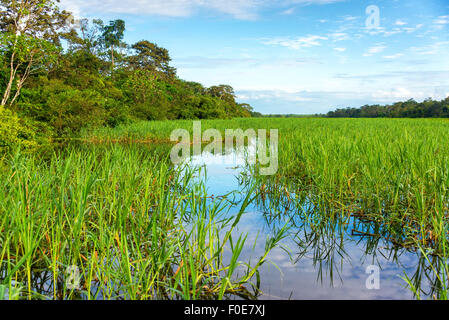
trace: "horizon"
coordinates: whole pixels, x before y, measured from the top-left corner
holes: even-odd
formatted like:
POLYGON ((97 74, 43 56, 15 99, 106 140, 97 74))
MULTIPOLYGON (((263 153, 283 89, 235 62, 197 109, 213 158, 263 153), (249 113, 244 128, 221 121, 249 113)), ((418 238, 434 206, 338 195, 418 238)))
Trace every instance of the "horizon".
POLYGON ((72 12, 77 18, 99 18, 106 21, 120 18, 126 22, 125 42, 132 43, 145 39, 168 49, 178 76, 183 79, 198 82, 206 86, 229 84, 234 88, 238 101, 248 103, 258 112, 265 114, 295 114, 306 115, 327 113, 338 108, 358 107, 368 104, 386 104, 413 99, 419 102, 429 98, 441 100, 449 96, 449 66, 446 58, 449 53, 449 4, 442 0, 423 1, 381 0, 371 2, 346 0, 278 0, 274 1, 256 0, 226 1, 220 0, 200 1, 172 0, 168 1, 106 0, 61 0, 60 7, 72 12))

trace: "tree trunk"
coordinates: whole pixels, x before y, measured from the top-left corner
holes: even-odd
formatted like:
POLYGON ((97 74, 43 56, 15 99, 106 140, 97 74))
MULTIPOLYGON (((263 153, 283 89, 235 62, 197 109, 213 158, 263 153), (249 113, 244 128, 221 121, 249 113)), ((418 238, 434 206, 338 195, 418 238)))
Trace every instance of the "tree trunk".
POLYGON ((112 44, 111 49, 111 77, 113 77, 114 69, 114 47, 112 44))
POLYGON ((17 89, 15 94, 13 98, 10 103, 10 105, 11 107, 19 96, 24 83, 26 83, 25 82, 30 74, 32 65, 33 63, 33 56, 32 56, 29 62, 25 72, 21 78, 20 75, 17 84, 17 89))
POLYGON ((4 93, 3 98, 1 102, 1 106, 5 106, 10 97, 11 92, 13 83, 16 76, 17 71, 20 65, 20 63, 15 69, 14 66, 15 59, 16 53, 16 49, 18 41, 18 34, 16 31, 14 42, 12 49, 12 53, 10 63, 10 75, 8 83, 4 93))
POLYGON ((4 93, 3 98, 1 102, 1 106, 5 106, 10 96, 12 87, 15 77, 15 73, 14 62, 15 54, 14 50, 11 57, 10 68, 10 74, 8 83, 4 93))

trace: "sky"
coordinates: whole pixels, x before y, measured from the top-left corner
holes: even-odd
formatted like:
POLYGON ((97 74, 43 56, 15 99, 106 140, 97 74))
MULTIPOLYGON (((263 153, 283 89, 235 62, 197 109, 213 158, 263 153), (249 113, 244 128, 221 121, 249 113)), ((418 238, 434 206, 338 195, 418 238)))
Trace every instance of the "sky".
POLYGON ((444 99, 449 95, 449 0, 186 0, 61 0, 60 7, 67 9, 79 18, 100 18, 106 21, 117 19, 125 20, 127 27, 124 41, 132 43, 145 39, 167 48, 180 78, 201 83, 206 86, 229 84, 235 89, 238 102, 250 103, 256 111, 267 114, 310 114, 323 113, 343 107, 359 107, 366 104, 384 104, 411 99, 421 101, 427 98, 444 99))

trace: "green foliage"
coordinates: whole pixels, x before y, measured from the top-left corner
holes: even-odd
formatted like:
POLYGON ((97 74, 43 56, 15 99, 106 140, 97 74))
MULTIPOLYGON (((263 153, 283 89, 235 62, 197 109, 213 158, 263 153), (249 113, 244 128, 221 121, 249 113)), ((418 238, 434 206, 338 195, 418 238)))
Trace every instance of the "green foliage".
POLYGON ((111 46, 119 46, 121 41, 122 40, 124 36, 125 26, 125 22, 122 20, 116 20, 114 21, 110 21, 109 25, 103 27, 103 32, 102 37, 104 42, 106 46, 110 47, 111 46))
POLYGON ((36 65, 39 67, 43 64, 56 62, 56 55, 58 52, 58 48, 52 43, 46 40, 25 35, 16 35, 5 32, 0 35, 0 52, 1 56, 7 56, 13 53, 15 54, 15 61, 16 65, 27 64, 32 57, 34 61, 39 61, 40 65, 36 65))
POLYGON ((108 101, 100 92, 94 89, 85 89, 81 90, 71 86, 58 79, 48 79, 41 77, 38 87, 26 90, 24 97, 19 104, 19 108, 23 113, 49 124, 55 131, 59 135, 76 132, 81 128, 87 126, 99 126, 105 124, 107 117, 107 112, 104 108, 108 101))
POLYGON ((0 154, 11 150, 20 145, 25 149, 30 149, 36 147, 39 139, 36 137, 36 133, 29 122, 24 121, 18 117, 15 113, 10 110, 3 108, 5 107, 0 106, 0 154))
POLYGON ((0 104, 3 106, 7 105, 12 106, 20 95, 22 89, 27 80, 33 73, 46 71, 56 62, 60 45, 60 30, 65 29, 66 25, 66 20, 69 15, 66 11, 60 12, 54 1, 48 0, 12 1, 0 0, 0 37, 0 58, 2 65, 2 69, 6 69, 7 77, 0 104))
POLYGON ((449 97, 440 101, 435 101, 429 98, 420 103, 417 102, 412 99, 404 102, 398 102, 391 105, 382 106, 378 105, 366 105, 359 108, 353 108, 339 109, 329 112, 326 116, 337 118, 337 117, 358 118, 382 118, 386 117, 393 118, 449 118, 449 97))
POLYGON ((164 73, 166 76, 170 77, 174 76, 176 72, 174 68, 169 65, 171 59, 169 55, 168 50, 160 47, 155 44, 145 40, 142 40, 133 45, 132 44, 132 48, 137 54, 128 57, 128 62, 130 67, 134 69, 143 69, 157 71, 164 73))
POLYGON ((226 84, 207 88, 199 84, 178 79, 175 68, 170 66, 171 59, 168 50, 146 40, 142 40, 130 46, 122 42, 125 30, 125 22, 121 20, 110 21, 106 26, 100 19, 89 22, 86 18, 80 22, 78 30, 67 28, 67 19, 71 16, 66 12, 59 12, 54 1, 35 0, 13 4, 1 0, 2 7, 8 8, 10 16, 0 18, 0 89, 3 97, 2 105, 6 105, 15 112, 4 116, 8 119, 2 125, 5 144, 12 145, 30 140, 33 135, 23 131, 23 123, 32 124, 37 131, 59 138, 76 134, 83 128, 110 126, 114 127, 124 123, 143 120, 232 118, 237 117, 250 117, 252 109, 249 105, 236 103, 234 89, 226 84), (17 21, 21 21, 20 15, 21 11, 33 13, 31 25, 22 30, 17 30, 17 21), (20 118, 22 127, 15 125, 20 118), (63 39, 66 45, 64 50, 61 44, 63 39), (12 64, 14 73, 9 72, 12 64), (42 6, 40 11, 34 6, 42 6))

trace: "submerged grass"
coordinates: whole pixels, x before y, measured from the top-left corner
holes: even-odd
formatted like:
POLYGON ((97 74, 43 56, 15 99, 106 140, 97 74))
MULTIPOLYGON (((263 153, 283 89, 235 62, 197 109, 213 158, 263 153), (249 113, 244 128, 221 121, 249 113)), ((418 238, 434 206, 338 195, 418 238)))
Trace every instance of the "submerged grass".
POLYGON ((253 266, 245 265, 245 272, 239 276, 234 272, 239 264, 240 250, 246 240, 244 234, 234 240, 232 232, 254 195, 249 192, 236 216, 225 215, 231 206, 224 200, 206 201, 207 195, 200 182, 193 182, 194 170, 187 168, 175 168, 163 157, 140 148, 109 145, 103 149, 95 147, 69 147, 44 159, 30 155, 24 156, 19 151, 6 160, 6 164, 0 172, 1 187, 0 200, 0 298, 27 299, 209 299, 230 297, 237 294, 249 298, 257 296, 257 287, 249 286, 258 267, 265 262, 266 255, 261 257, 253 266), (229 250, 230 260, 223 255, 229 250))

